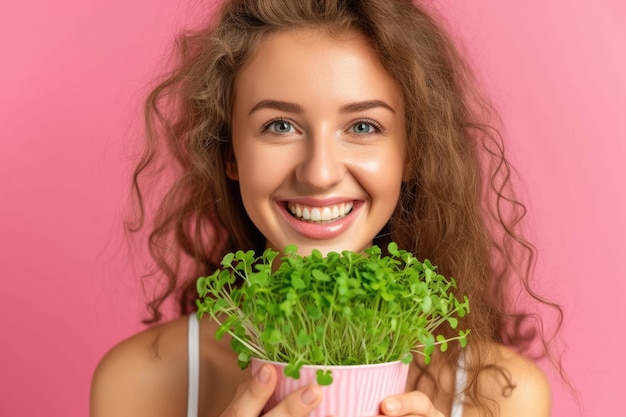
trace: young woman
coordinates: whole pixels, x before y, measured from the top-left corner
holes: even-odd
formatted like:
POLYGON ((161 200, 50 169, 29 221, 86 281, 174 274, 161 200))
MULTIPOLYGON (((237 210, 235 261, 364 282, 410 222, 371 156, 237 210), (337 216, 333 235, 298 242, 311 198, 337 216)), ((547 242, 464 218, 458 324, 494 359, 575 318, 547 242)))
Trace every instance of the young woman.
MULTIPOLYGON (((197 335, 193 314, 196 278, 214 270, 225 253, 239 249, 281 249, 295 243, 301 252, 360 251, 375 242, 384 248, 391 239, 420 258, 430 258, 443 274, 457 278, 460 293, 468 295, 473 309, 462 325, 472 330, 467 350, 452 349, 435 356, 427 368, 417 358, 412 365, 406 393, 386 399, 381 405, 381 414, 392 416, 549 416, 550 390, 543 373, 521 354, 539 335, 525 324, 530 315, 510 307, 507 297, 512 288, 521 288, 531 299, 542 302, 527 286, 534 251, 515 230, 524 209, 510 194, 509 169, 499 137, 459 55, 439 26, 425 11, 408 0, 226 0, 214 24, 180 38, 180 62, 166 80, 155 89, 147 101, 147 146, 134 177, 141 226, 147 225, 142 197, 144 173, 159 173, 170 182, 150 225, 149 249, 164 280, 163 291, 150 302, 151 324, 160 321, 162 302, 174 295, 179 301, 181 318, 154 326, 114 347, 99 364, 92 385, 91 416, 149 416, 258 417, 273 390, 277 374, 265 367, 255 375, 239 370, 228 340, 215 341, 215 323, 202 319, 197 335)), ((304 417, 320 402, 320 388, 310 385, 299 390, 268 412, 268 416, 304 417)))

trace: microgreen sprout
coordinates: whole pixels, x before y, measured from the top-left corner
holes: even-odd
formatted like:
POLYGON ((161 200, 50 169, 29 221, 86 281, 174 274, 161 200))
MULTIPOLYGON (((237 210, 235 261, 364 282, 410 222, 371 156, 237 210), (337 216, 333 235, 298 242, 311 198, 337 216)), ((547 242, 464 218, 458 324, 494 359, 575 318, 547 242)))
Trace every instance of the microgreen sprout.
MULTIPOLYGON (((315 249, 309 256, 299 256, 294 245, 287 246, 277 269, 271 268, 278 253, 268 248, 258 258, 253 251, 228 253, 221 262, 223 269, 196 281, 199 298, 196 302, 198 319, 207 313, 220 325, 215 335, 219 340, 228 332, 232 337, 231 346, 238 355, 238 365, 244 370, 252 357, 287 363, 285 374, 297 379, 302 365, 356 365, 382 363, 400 360, 408 364, 416 353, 423 355, 427 365, 436 347, 446 352, 449 342, 456 340, 465 347, 469 330, 457 330, 458 320, 470 311, 467 296, 460 300, 452 292, 456 287, 455 279, 441 276, 428 260, 421 261, 392 242, 388 247, 388 257, 375 245, 366 249, 363 254, 346 251, 341 253, 331 252, 325 257, 315 249), (442 324, 446 324, 459 335, 449 338, 433 332, 442 324)), ((318 384, 328 385, 333 381, 330 372, 320 371, 317 375, 318 384)))

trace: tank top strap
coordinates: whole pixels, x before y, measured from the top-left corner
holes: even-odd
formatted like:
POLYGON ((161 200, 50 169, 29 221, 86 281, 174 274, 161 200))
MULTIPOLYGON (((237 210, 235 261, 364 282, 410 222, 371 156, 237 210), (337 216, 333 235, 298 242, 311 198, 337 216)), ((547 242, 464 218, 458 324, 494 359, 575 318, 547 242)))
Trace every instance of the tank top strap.
POLYGON ((462 351, 458 360, 455 378, 455 393, 450 417, 463 417, 463 405, 465 398, 465 393, 464 393, 467 383, 467 373, 465 356, 462 351))
POLYGON ((190 314, 188 322, 188 385, 187 408, 187 417, 198 417, 199 380, 199 322, 195 314, 190 314))

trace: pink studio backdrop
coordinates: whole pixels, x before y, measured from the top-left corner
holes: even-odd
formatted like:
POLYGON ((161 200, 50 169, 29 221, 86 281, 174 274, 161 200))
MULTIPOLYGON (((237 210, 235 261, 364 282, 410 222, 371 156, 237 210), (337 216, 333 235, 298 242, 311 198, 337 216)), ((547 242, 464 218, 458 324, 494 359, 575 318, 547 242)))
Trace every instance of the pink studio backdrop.
MULTIPOLYGON (((140 329, 141 293, 132 264, 125 258, 121 218, 129 168, 127 142, 132 135, 144 89, 170 45, 171 36, 201 9, 199 1, 112 0, 105 2, 66 0, 51 2, 23 1, 0 4, 0 229, 0 352, 0 416, 86 416, 90 379, 98 359, 115 343, 140 329)), ((620 265, 626 254, 626 194, 623 186, 626 173, 626 6, 620 0, 532 0, 504 2, 500 0, 439 1, 435 2, 464 44, 504 120, 509 151, 522 177, 532 235, 540 250, 537 272, 543 289, 566 309, 563 337, 568 346, 563 360, 588 416, 623 414, 625 362, 622 343, 626 316, 622 304, 626 286, 620 265)), ((576 416, 578 407, 553 374, 554 416, 576 416)))

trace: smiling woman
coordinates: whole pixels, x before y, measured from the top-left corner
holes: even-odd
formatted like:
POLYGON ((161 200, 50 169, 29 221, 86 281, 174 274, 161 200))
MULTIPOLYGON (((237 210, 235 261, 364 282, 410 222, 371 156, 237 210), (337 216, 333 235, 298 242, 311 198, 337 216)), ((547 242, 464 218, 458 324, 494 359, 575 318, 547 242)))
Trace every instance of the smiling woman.
POLYGON ((290 244, 295 244, 303 254, 317 248, 324 252, 348 250, 361 251, 372 244, 374 238, 383 228, 397 206, 403 174, 406 144, 401 97, 397 86, 376 57, 366 39, 354 31, 332 37, 321 30, 293 30, 275 33, 263 39, 258 52, 238 73, 235 80, 232 125, 233 156, 226 161, 229 178, 238 181, 244 206, 253 223, 266 238, 268 246, 280 251, 290 244))
MULTIPOLYGON (((180 62, 148 98, 146 106, 146 149, 133 177, 138 206, 138 222, 129 227, 134 231, 150 228, 149 248, 164 279, 161 291, 149 304, 152 325, 160 320, 162 302, 173 296, 179 301, 181 318, 154 326, 114 347, 102 360, 93 378, 92 416, 162 416, 258 417, 273 391, 278 377, 272 367, 263 367, 253 376, 239 370, 228 340, 215 341, 216 322, 186 317, 195 310, 196 279, 216 271, 224 254, 238 250, 261 252, 268 247, 280 252, 294 244, 302 254, 348 250, 358 252, 374 243, 384 248, 391 240, 417 257, 430 259, 442 274, 457 279, 459 293, 468 295, 473 312, 459 319, 460 328, 471 329, 466 352, 455 346, 433 356, 428 366, 418 357, 412 362, 406 392, 383 400, 379 413, 390 416, 549 416, 550 393, 543 373, 521 354, 535 340, 544 341, 539 326, 534 328, 528 312, 516 308, 507 297, 514 287, 535 304, 553 306, 537 296, 528 284, 534 251, 516 229, 525 211, 511 190, 509 165, 503 153, 501 138, 489 117, 489 107, 477 92, 469 72, 442 28, 425 11, 408 0, 226 0, 214 24, 180 37, 180 62), (147 211, 145 203, 146 177, 160 179, 173 170, 175 177, 154 214, 147 211), (144 221, 148 214, 155 224, 144 221)), ((268 412, 268 416, 304 417, 322 400, 320 388, 313 385, 298 389, 268 412)))

